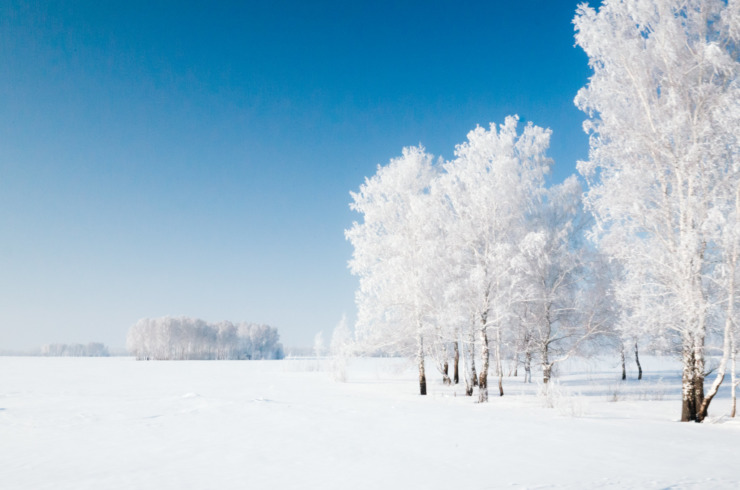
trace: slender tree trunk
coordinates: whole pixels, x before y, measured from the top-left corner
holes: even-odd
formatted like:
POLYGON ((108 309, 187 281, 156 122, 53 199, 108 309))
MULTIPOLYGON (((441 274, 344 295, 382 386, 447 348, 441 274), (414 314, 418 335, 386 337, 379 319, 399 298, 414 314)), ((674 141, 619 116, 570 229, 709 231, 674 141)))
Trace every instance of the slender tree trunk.
POLYGON ((515 377, 517 376, 517 372, 519 361, 519 345, 515 343, 515 349, 513 357, 512 362, 509 366, 509 368, 507 376, 511 376, 515 377))
POLYGON ((638 371, 638 380, 642 380, 642 374, 643 374, 640 361, 639 358, 638 345, 637 341, 635 341, 634 348, 635 360, 637 365, 638 371))
POLYGON ((738 384, 736 377, 736 364, 737 348, 734 341, 734 333, 731 332, 733 348, 732 347, 731 368, 731 413, 730 417, 734 418, 736 415, 736 391, 738 384))
POLYGON ((696 420, 696 415, 697 411, 693 401, 693 381, 692 377, 693 371, 693 350, 687 340, 684 341, 683 350, 682 395, 682 408, 681 421, 684 422, 696 420))
POLYGON ((454 343, 454 352, 453 375, 453 382, 456 386, 459 382, 459 355, 460 357, 459 348, 459 344, 456 340, 454 343))
POLYGON ((545 317, 545 329, 546 335, 543 339, 541 358, 543 369, 543 383, 545 384, 549 383, 551 376, 551 372, 553 364, 549 360, 549 343, 551 340, 552 327, 550 317, 550 308, 551 304, 546 304, 545 317))
POLYGON ((542 354, 542 359, 541 359, 543 371, 543 383, 546 384, 550 382, 552 364, 549 362, 548 351, 548 345, 546 341, 543 346, 541 356, 542 354))
POLYGON ((488 391, 487 380, 490 358, 487 331, 487 313, 483 313, 481 320, 481 326, 479 331, 481 344, 481 371, 479 375, 478 389, 479 395, 479 403, 483 403, 488 401, 488 391))
POLYGON ((469 345, 470 353, 470 358, 473 386, 476 387, 478 386, 478 378, 476 370, 475 361, 475 340, 474 333, 471 328, 469 345))
MULTIPOLYGON (((723 345, 723 355, 717 370, 717 374, 715 379, 706 396, 702 401, 696 421, 702 421, 708 414, 708 407, 714 397, 717 393, 724 379, 726 372, 727 362, 731 354, 734 350, 733 332, 732 331, 733 325, 735 294, 735 288, 734 273, 732 273, 727 293, 728 297, 728 301, 725 319, 725 323, 723 345)), ((734 253, 731 262, 731 271, 734 271, 737 264, 737 247, 734 247, 734 253)), ((739 202, 740 204, 740 189, 739 192, 739 202)), ((733 366, 733 375, 734 373, 734 364, 733 366)), ((733 389, 734 387, 734 378, 733 380, 733 389)))
POLYGON ((446 359, 443 364, 442 374, 443 378, 443 384, 445 385, 449 385, 451 384, 451 380, 449 376, 449 367, 448 362, 446 359))
POLYGON ((532 356, 531 352, 528 347, 525 353, 524 367, 525 371, 524 382, 527 383, 531 383, 531 366, 532 356))
POLYGON ((463 342, 462 347, 463 366, 464 370, 465 388, 465 392, 466 396, 472 396, 474 391, 475 382, 477 381, 476 375, 474 369, 474 351, 472 342, 463 342))
POLYGON ((694 397, 694 402, 697 412, 696 422, 702 422, 706 415, 708 404, 704 407, 705 396, 704 393, 705 371, 704 348, 704 338, 703 334, 699 334, 695 345, 694 364, 694 389, 693 393, 694 397))
POLYGON ((427 395, 426 382, 425 369, 424 360, 424 356, 423 337, 420 333, 418 336, 418 348, 417 359, 419 371, 419 377, 420 395, 427 395))
POLYGON ((496 330, 496 357, 498 376, 498 384, 499 388, 500 396, 504 396, 503 383, 503 374, 501 354, 501 330, 499 326, 496 330))
POLYGON ((625 357, 624 344, 622 344, 620 350, 622 372, 621 380, 622 379, 623 381, 626 380, 626 368, 625 357))

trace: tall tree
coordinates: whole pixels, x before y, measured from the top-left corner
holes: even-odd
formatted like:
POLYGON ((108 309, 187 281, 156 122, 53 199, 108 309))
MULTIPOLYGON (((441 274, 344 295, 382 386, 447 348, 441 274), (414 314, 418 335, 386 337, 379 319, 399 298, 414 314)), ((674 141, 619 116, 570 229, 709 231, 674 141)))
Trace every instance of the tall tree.
POLYGON ((436 294, 434 274, 441 269, 434 266, 437 256, 433 252, 439 231, 427 217, 431 210, 430 186, 436 170, 431 156, 420 147, 404 149, 401 157, 392 160, 384 167, 379 166, 376 175, 366 180, 357 193, 351 193, 353 201, 351 208, 363 215, 363 223, 354 223, 345 235, 355 248, 349 269, 360 278, 360 287, 357 293, 358 319, 356 330, 357 339, 372 349, 394 350, 415 358, 418 367, 420 394, 426 395, 425 344, 433 327, 436 294))
POLYGON ((468 141, 456 147, 456 158, 444 165, 446 173, 442 178, 447 204, 452 216, 447 234, 455 239, 454 247, 458 256, 459 280, 464 282, 456 288, 466 298, 464 302, 477 332, 481 362, 478 382, 480 403, 488 400, 489 341, 491 331, 495 336, 498 355, 505 328, 512 317, 510 289, 515 282, 512 260, 524 235, 527 216, 537 204, 545 174, 549 171, 550 160, 544 155, 549 143, 550 131, 528 124, 520 135, 517 131, 518 117, 509 117, 498 127, 492 123, 489 130, 479 127, 468 134, 468 141))
POLYGON ((575 17, 576 41, 587 53, 593 73, 587 86, 579 91, 575 103, 591 117, 583 126, 590 134, 589 162, 579 162, 579 170, 590 182, 586 203, 596 217, 595 236, 603 250, 622 264, 624 276, 617 286, 617 297, 630 310, 633 323, 656 335, 673 336, 680 345, 683 365, 682 421, 701 421, 706 417, 708 404, 704 397, 706 345, 712 332, 721 330, 719 319, 727 315, 718 305, 727 302, 728 289, 717 288, 720 263, 725 263, 728 251, 709 224, 715 215, 727 217, 739 181, 740 91, 739 75, 740 23, 740 2, 736 0, 605 0, 598 11, 581 4, 575 17), (644 298, 640 304, 633 303, 636 297, 644 298))
POLYGON ((543 383, 549 383, 553 366, 575 354, 584 342, 595 339, 599 334, 604 333, 609 322, 605 310, 604 280, 609 280, 600 272, 597 262, 597 257, 582 245, 583 230, 588 221, 581 209, 581 187, 576 177, 572 175, 562 183, 542 191, 545 197, 538 207, 533 210, 527 227, 528 231, 520 242, 519 251, 514 260, 518 283, 515 289, 515 299, 520 305, 519 317, 528 348, 534 349, 539 356, 543 374, 543 383), (593 294, 593 289, 598 289, 598 295, 593 294))

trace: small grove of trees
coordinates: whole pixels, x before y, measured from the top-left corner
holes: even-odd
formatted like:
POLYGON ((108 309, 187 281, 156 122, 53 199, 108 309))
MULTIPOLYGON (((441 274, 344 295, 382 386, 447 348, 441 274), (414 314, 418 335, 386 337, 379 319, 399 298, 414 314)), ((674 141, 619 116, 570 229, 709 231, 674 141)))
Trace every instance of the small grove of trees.
POLYGON ((639 368, 638 344, 661 345, 678 354, 683 363, 682 421, 702 421, 726 374, 731 371, 733 400, 738 381, 734 378, 740 312, 740 0, 623 0, 603 2, 598 11, 582 3, 574 20, 577 44, 585 50, 594 73, 574 101, 590 117, 584 126, 590 137, 589 160, 577 166, 589 186, 583 198, 575 176, 548 189, 543 181, 551 162, 545 155, 551 132, 530 124, 518 133, 516 117, 509 117, 500 127, 477 128, 456 149, 454 160, 438 163, 420 147, 406 149, 353 193, 351 207, 364 217, 345 233, 355 250, 349 268, 359 277, 357 338, 367 351, 384 350, 416 358, 421 395, 426 393, 426 356, 432 357, 447 383, 450 355, 461 356, 468 395, 477 384, 481 403, 487 400, 489 366, 497 373, 502 396, 503 356, 523 361, 526 373, 538 359, 546 384, 555 364, 582 349, 609 344, 632 350, 639 368), (714 381, 706 394, 703 383, 713 370, 714 381), (712 353, 720 356, 716 368, 706 361, 712 353), (591 244, 582 240, 588 227, 591 244))
POLYGON ((478 401, 487 402, 489 367, 497 374, 499 395, 503 395, 504 358, 523 358, 527 373, 533 361, 541 363, 544 383, 549 381, 553 366, 608 331, 611 306, 595 252, 580 246, 584 220, 580 208, 580 187, 574 176, 548 190, 544 181, 551 162, 545 155, 551 133, 530 123, 519 133, 517 116, 487 130, 480 127, 469 133, 467 142, 457 146, 455 160, 438 163, 420 147, 406 149, 353 194, 352 208, 365 217, 345 233, 355 248, 349 269, 360 278, 356 339, 366 352, 386 351, 414 358, 418 366, 420 394, 426 394, 426 357, 430 357, 446 382, 457 382, 460 356, 468 396, 478 387, 478 401), (453 381, 449 376, 449 365, 453 365, 453 381))
POLYGON ((102 343, 91 342, 87 344, 62 344, 60 343, 46 344, 41 347, 41 356, 60 357, 106 357, 110 355, 107 347, 102 343))
POLYGON ((237 360, 282 359, 284 354, 277 329, 267 325, 244 323, 234 324, 230 322, 209 323, 203 320, 184 317, 147 318, 140 320, 130 328, 127 337, 127 350, 139 360, 237 360))

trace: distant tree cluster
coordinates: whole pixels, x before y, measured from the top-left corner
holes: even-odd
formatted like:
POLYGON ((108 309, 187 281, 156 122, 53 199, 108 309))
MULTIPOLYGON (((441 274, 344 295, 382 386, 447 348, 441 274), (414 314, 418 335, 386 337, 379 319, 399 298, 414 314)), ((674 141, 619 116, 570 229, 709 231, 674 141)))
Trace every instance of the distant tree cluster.
POLYGON ((267 325, 244 323, 235 324, 227 321, 216 323, 209 323, 204 320, 184 317, 167 317, 158 318, 144 318, 130 328, 127 337, 127 350, 139 360, 240 360, 283 359, 284 353, 277 329, 267 325))
POLYGON ((91 342, 87 344, 66 344, 56 343, 43 345, 41 348, 41 355, 53 357, 106 357, 110 355, 107 347, 102 343, 91 342))

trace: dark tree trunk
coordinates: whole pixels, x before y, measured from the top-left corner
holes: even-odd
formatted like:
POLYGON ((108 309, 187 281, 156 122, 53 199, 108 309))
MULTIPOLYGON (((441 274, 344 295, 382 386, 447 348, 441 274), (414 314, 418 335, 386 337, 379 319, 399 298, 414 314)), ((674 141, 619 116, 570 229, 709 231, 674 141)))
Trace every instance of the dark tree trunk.
POLYGON ((531 378, 531 367, 532 355, 528 348, 528 350, 525 353, 524 367, 525 371, 524 380, 525 383, 531 383, 532 379, 531 378))
POLYGON ((544 384, 548 384, 551 378, 552 363, 548 363, 543 365, 543 382, 544 384))
POLYGON ((479 376, 478 386, 479 392, 479 403, 483 403, 488 401, 487 373, 482 370, 479 376))
POLYGON ((624 346, 623 344, 620 350, 621 362, 622 372, 622 376, 621 378, 623 381, 626 380, 626 366, 625 357, 624 346))
POLYGON ((420 395, 426 395, 427 393, 426 381, 425 372, 424 357, 423 336, 419 334, 418 341, 418 348, 417 359, 419 370, 419 377, 420 395))
POLYGON ((683 351, 684 365, 682 379, 682 410, 681 421, 686 422, 691 421, 702 422, 706 415, 706 410, 702 413, 701 408, 704 400, 704 363, 700 343, 702 341, 691 336, 689 340, 684 342, 683 351))
POLYGON ((449 366, 447 361, 445 361, 443 365, 443 373, 442 371, 443 379, 443 384, 445 385, 449 385, 451 384, 451 380, 449 376, 449 366))
POLYGON ((639 359, 638 344, 636 341, 634 347, 635 359, 638 369, 638 380, 642 380, 642 374, 643 374, 641 366, 639 359))
POLYGON ((458 342, 454 342, 454 352, 453 375, 453 382, 456 386, 459 382, 459 347, 458 342))

